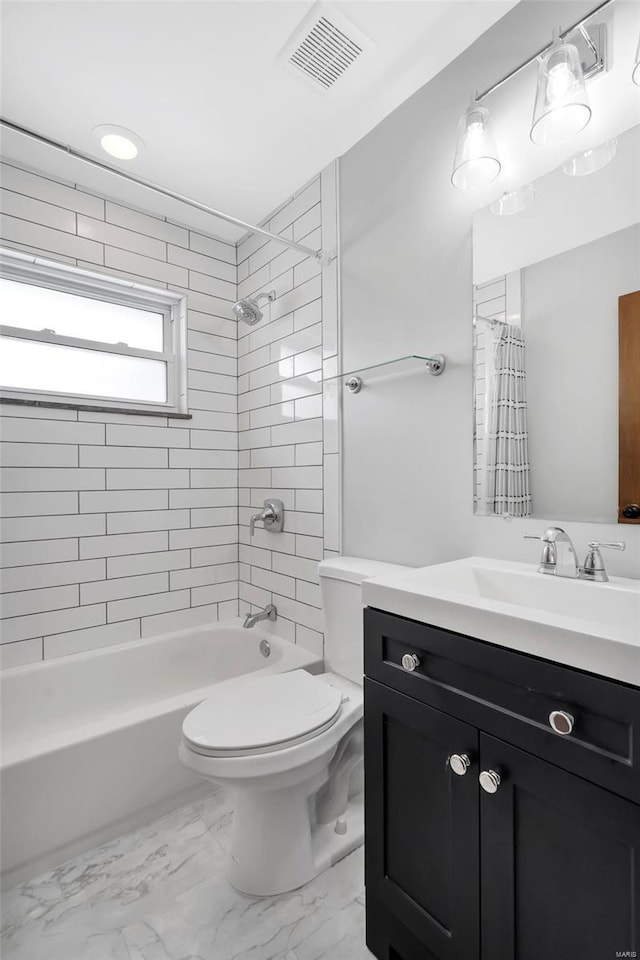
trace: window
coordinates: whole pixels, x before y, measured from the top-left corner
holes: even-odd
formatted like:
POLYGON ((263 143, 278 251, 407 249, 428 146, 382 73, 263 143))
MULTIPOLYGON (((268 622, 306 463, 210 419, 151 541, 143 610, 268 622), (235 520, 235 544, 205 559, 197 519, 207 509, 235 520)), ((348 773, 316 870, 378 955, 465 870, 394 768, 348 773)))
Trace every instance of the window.
POLYGON ((180 294, 61 265, 24 254, 4 250, 0 252, 0 391, 3 398, 31 401, 72 404, 76 406, 125 408, 143 412, 186 414, 186 298, 180 294))

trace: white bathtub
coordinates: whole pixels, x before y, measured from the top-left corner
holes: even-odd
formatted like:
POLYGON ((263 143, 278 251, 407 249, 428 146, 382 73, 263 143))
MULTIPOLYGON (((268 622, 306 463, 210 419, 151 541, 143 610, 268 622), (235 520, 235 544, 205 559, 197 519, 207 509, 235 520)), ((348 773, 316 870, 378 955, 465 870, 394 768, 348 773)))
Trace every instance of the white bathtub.
POLYGON ((322 669, 317 656, 257 627, 243 630, 238 619, 210 626, 161 636, 3 671, 0 677, 2 696, 2 750, 0 768, 2 777, 1 860, 4 889, 207 792, 210 788, 180 765, 177 758, 182 721, 187 712, 209 695, 215 683, 254 671, 282 672, 302 667, 312 670, 322 669), (272 652, 266 659, 259 650, 260 641, 268 638, 272 652))

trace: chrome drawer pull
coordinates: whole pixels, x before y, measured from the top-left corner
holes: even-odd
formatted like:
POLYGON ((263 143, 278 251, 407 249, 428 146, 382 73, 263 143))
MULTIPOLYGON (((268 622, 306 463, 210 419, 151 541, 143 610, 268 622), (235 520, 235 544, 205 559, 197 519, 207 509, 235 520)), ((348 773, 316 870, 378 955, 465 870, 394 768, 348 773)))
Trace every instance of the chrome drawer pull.
POLYGON ((480 773, 479 780, 480 785, 484 791, 490 794, 495 794, 500 786, 501 778, 499 774, 493 770, 485 770, 480 773))
POLYGON ((574 717, 566 711, 553 711, 549 715, 549 723, 552 729, 558 734, 565 736, 569 735, 572 733, 574 725, 574 717))
POLYGON ((409 672, 413 672, 419 666, 420 660, 416 654, 405 653, 402 657, 401 664, 404 669, 409 672))
POLYGON ((449 759, 449 764, 450 768, 456 775, 461 776, 465 775, 471 763, 470 757, 466 754, 452 754, 449 759))

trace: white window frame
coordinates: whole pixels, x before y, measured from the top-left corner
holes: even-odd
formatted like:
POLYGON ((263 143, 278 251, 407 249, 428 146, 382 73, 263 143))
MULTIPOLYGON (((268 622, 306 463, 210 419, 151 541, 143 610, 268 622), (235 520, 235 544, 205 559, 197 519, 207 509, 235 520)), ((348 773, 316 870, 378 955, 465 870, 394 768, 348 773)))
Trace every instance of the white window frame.
MULTIPOLYGON (((146 402, 100 396, 61 393, 0 386, 0 399, 41 405, 70 406, 80 409, 99 409, 168 416, 187 416, 187 296, 181 293, 152 287, 11 250, 0 248, 0 277, 67 293, 162 314, 164 318, 163 340, 164 348, 162 353, 133 348, 121 343, 103 343, 56 334, 46 329, 38 331, 21 328, 0 321, 0 335, 116 354, 164 361, 167 366, 167 398, 165 402, 146 402)), ((43 317, 43 328, 47 326, 46 317, 43 317)))

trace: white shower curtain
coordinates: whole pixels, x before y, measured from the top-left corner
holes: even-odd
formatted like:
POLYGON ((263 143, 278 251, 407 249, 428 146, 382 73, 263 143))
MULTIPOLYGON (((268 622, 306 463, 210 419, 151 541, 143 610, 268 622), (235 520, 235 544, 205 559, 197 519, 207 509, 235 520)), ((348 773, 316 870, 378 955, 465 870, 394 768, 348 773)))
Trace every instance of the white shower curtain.
POLYGON ((532 507, 528 446, 524 343, 519 328, 506 324, 494 345, 492 378, 487 441, 487 504, 489 513, 514 516, 530 516, 532 507))

